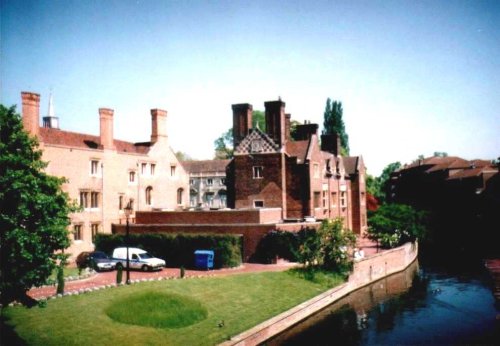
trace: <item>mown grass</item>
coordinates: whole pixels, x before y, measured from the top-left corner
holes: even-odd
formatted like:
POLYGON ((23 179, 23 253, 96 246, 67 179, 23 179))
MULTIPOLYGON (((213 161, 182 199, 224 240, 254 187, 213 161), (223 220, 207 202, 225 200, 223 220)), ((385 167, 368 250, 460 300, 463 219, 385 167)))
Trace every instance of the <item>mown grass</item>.
MULTIPOLYGON (((121 344, 202 345, 215 345, 268 319, 332 287, 330 283, 340 284, 343 279, 331 275, 333 281, 328 280, 318 283, 303 279, 299 275, 286 272, 267 272, 219 277, 149 282, 109 289, 78 296, 70 296, 60 299, 49 301, 46 308, 7 307, 2 312, 8 324, 13 327, 18 335, 30 345, 81 345, 88 344, 111 345, 121 344), (144 293, 163 295, 179 295, 200 302, 207 311, 206 318, 188 326, 176 328, 168 327, 158 328, 118 322, 108 315, 107 311, 118 302, 138 296, 144 293)), ((137 313, 137 307, 129 313, 137 313)), ((143 312, 147 312, 146 306, 143 312)))
POLYGON ((145 291, 138 295, 123 297, 114 300, 105 312, 110 317, 114 320, 122 323, 159 328, 179 328, 188 326, 196 323, 206 318, 208 314, 207 310, 202 303, 189 297, 175 294, 167 294, 154 291, 145 291))

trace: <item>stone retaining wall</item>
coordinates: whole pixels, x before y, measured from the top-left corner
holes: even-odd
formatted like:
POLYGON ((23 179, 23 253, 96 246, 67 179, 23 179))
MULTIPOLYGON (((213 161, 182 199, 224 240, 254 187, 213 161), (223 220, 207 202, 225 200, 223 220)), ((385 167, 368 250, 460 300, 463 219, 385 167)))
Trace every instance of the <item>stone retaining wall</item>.
POLYGON ((353 272, 349 278, 348 282, 323 293, 293 308, 258 325, 253 328, 233 337, 229 340, 221 344, 221 346, 244 345, 257 345, 278 334, 350 293, 360 288, 387 276, 404 270, 412 263, 416 260, 418 253, 418 244, 408 243, 400 247, 379 253, 359 261, 355 263, 353 272))

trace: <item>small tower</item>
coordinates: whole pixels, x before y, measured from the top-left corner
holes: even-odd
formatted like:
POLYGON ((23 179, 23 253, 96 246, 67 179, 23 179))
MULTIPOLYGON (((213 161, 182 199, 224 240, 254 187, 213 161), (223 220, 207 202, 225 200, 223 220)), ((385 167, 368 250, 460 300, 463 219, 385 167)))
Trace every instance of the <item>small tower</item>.
POLYGON ((59 122, 58 117, 55 116, 54 108, 53 104, 53 100, 52 91, 50 94, 48 108, 48 115, 43 117, 43 127, 46 128, 50 128, 59 129, 59 122))

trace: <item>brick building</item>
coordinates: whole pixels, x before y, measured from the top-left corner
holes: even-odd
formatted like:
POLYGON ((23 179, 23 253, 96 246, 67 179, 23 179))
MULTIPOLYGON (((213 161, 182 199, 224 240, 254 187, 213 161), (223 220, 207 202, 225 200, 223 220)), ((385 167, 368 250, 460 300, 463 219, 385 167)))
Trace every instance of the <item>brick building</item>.
POLYGON ((71 215, 72 246, 67 250, 75 257, 79 252, 94 249, 93 240, 95 234, 100 232, 111 233, 111 224, 123 223, 125 219, 123 208, 131 201, 135 210, 144 211, 168 209, 180 209, 188 206, 189 200, 188 175, 170 148, 167 133, 167 112, 159 109, 151 109, 152 127, 151 138, 148 142, 134 143, 114 139, 113 134, 114 110, 106 108, 99 108, 100 134, 97 136, 60 130, 57 117, 53 114, 52 100, 49 104, 49 115, 43 119, 43 126, 40 126, 40 95, 29 92, 22 92, 22 115, 24 128, 32 135, 38 138, 43 154, 43 160, 48 162, 47 173, 57 176, 67 178, 68 182, 62 188, 81 206, 82 210, 71 215))
POLYGON ((231 160, 202 160, 200 161, 183 161, 182 164, 189 175, 189 181, 190 189, 189 191, 190 207, 206 209, 218 209, 227 207, 226 167, 231 160))
POLYGON ((281 208, 282 220, 301 219, 309 216, 318 219, 342 217, 347 227, 359 234, 365 233, 367 226, 366 215, 365 168, 361 157, 343 157, 339 155, 340 143, 338 135, 322 135, 320 144, 317 124, 306 123, 297 127, 294 140, 290 134, 290 114, 285 114, 285 103, 280 100, 265 102, 265 112, 266 132, 261 131, 258 127, 252 129, 252 104, 236 104, 232 106, 233 118, 234 158, 228 166, 227 184, 228 188, 228 208, 281 208))

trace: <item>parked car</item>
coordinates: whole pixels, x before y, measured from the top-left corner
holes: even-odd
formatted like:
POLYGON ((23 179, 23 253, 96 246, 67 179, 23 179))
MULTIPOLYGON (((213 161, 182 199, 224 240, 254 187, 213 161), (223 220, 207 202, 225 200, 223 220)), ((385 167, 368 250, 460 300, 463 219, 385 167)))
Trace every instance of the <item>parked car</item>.
MULTIPOLYGON (((165 261, 161 259, 154 257, 142 249, 128 247, 129 253, 129 262, 130 268, 134 269, 138 269, 143 271, 160 270, 166 265, 165 261)), ((124 268, 126 267, 127 251, 127 247, 121 247, 119 248, 115 248, 112 256, 117 268, 121 267, 124 268)))
POLYGON ((78 267, 82 269, 88 267, 92 268, 97 271, 110 270, 114 270, 116 264, 114 260, 113 260, 107 255, 103 252, 99 251, 92 252, 84 252, 80 253, 76 259, 76 263, 78 267))

